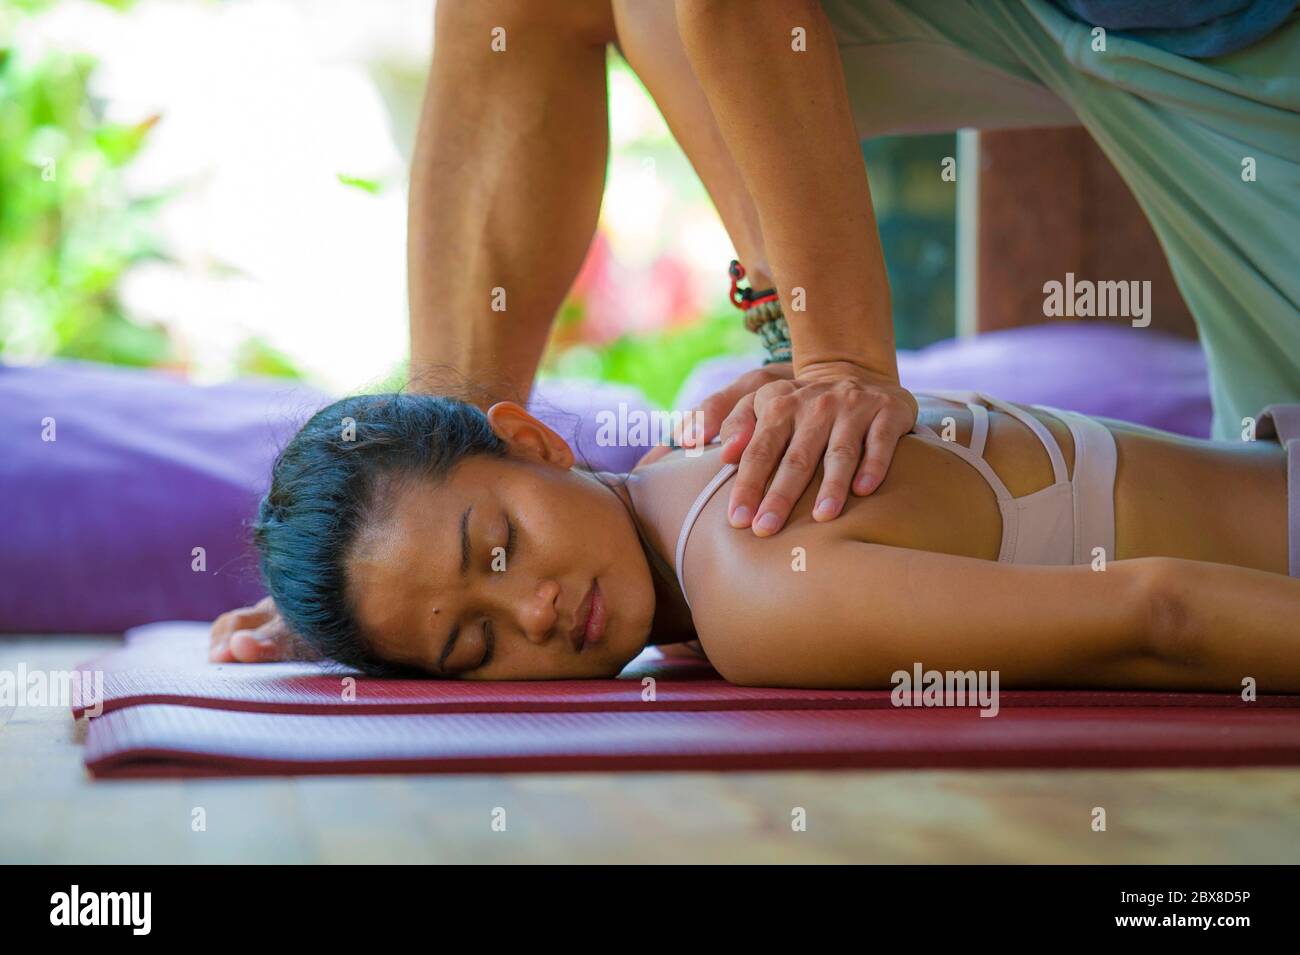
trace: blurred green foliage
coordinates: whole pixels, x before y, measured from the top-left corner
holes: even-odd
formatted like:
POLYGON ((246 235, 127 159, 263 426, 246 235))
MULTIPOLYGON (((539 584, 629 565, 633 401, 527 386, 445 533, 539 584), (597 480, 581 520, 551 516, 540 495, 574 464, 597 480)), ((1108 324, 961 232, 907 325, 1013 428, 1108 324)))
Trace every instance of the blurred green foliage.
MULTIPOLYGON (((698 362, 720 356, 753 353, 755 367, 761 365, 763 354, 755 336, 744 329, 739 312, 728 304, 690 324, 672 327, 647 334, 625 335, 602 347, 576 345, 550 357, 543 370, 547 375, 595 379, 634 385, 656 406, 670 408, 680 387, 698 362)), ((576 307, 570 301, 565 310, 576 307)))
MULTIPOLYGON (((137 263, 168 258, 151 230, 159 209, 172 195, 133 196, 126 181, 132 163, 147 144, 157 116, 132 124, 110 123, 91 89, 95 60, 82 54, 58 52, 34 60, 0 33, 0 356, 23 359, 57 356, 141 366, 182 363, 165 328, 132 320, 118 295, 122 277, 137 263)), ((864 144, 890 277, 898 347, 914 348, 953 334, 955 241, 953 189, 937 177, 938 161, 955 150, 952 136, 885 138, 864 144)), ((609 344, 587 343, 571 332, 582 324, 584 302, 569 299, 555 329, 561 346, 548 350, 541 374, 600 379, 637 386, 651 401, 668 408, 689 372, 703 359, 750 352, 758 366, 763 354, 727 300, 722 282, 698 321, 620 337, 609 344)), ((636 144, 672 182, 677 201, 708 203, 707 196, 666 132, 636 144)), ((301 378, 292 358, 254 336, 238 349, 238 372, 301 378)), ((40 13, 60 0, 2 0, 11 16, 40 13)), ((387 184, 339 172, 340 185, 375 195, 387 184)), ((399 365, 385 384, 400 385, 406 370, 399 365)), ((130 7, 130 0, 100 0, 115 9, 130 7)), ((610 68, 631 73, 615 56, 610 68)))
POLYGON ((237 366, 241 373, 265 376, 297 379, 302 377, 300 371, 289 356, 270 345, 263 339, 255 336, 245 340, 240 347, 237 358, 237 366))
MULTIPOLYGON (((127 170, 147 143, 157 115, 129 125, 106 121, 104 104, 92 94, 95 59, 83 53, 56 51, 35 59, 16 47, 9 36, 0 34, 0 356, 21 361, 57 357, 145 367, 183 364, 165 327, 132 319, 118 295, 121 280, 130 268, 145 261, 169 261, 152 228, 161 206, 175 194, 135 195, 127 188, 127 170)), ((254 336, 241 346, 236 367, 239 372, 295 378, 302 376, 290 358, 254 336)), ((5 0, 9 16, 37 14, 55 5, 58 0, 5 0)), ((121 11, 131 6, 130 0, 99 0, 121 11)))
POLYGON ((376 195, 383 191, 384 185, 377 180, 353 176, 342 173, 337 173, 336 175, 339 182, 344 185, 359 189, 369 194, 376 195))
MULTIPOLYGON (((0 352, 27 358, 53 355, 132 365, 156 365, 172 359, 172 346, 163 328, 135 323, 126 316, 118 296, 118 281, 132 264, 162 255, 149 234, 149 223, 165 196, 129 197, 124 186, 124 169, 142 148, 156 117, 131 125, 108 123, 88 87, 95 62, 85 55, 53 53, 33 63, 6 42, 0 52, 0 352)), ((28 2, 21 6, 29 11, 48 5, 28 2)))

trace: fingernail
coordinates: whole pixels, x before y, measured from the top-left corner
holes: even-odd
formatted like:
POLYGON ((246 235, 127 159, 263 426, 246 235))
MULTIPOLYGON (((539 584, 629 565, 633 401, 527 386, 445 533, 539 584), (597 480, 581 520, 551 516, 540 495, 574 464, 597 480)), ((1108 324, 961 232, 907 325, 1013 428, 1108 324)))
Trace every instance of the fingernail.
POLYGON ((875 487, 876 483, 874 476, 870 475, 865 475, 858 480, 856 487, 859 493, 866 493, 870 491, 875 487))
POLYGON ((723 444, 723 448, 729 447, 737 443, 741 438, 741 434, 732 434, 723 444))
POLYGON ((734 527, 744 527, 749 526, 751 520, 752 514, 751 510, 745 506, 741 506, 732 511, 730 520, 734 527))
POLYGON ((271 635, 267 634, 254 632, 254 638, 258 644, 264 647, 268 647, 274 645, 275 640, 271 635))
POLYGON ((831 517, 836 513, 838 505, 836 500, 832 498, 824 498, 816 505, 815 514, 825 517, 831 517))
POLYGON ((758 530, 766 532, 775 532, 780 526, 780 517, 774 513, 769 511, 760 516, 754 526, 758 530))

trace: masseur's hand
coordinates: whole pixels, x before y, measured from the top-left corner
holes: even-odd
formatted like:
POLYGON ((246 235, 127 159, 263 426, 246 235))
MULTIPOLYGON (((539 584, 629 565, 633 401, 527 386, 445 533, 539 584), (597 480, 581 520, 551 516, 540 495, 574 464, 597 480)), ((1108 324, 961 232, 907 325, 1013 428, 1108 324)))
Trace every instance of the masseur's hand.
POLYGON ((789 364, 773 364, 744 376, 704 404, 704 442, 714 434, 712 422, 720 407, 731 408, 720 425, 723 461, 740 465, 731 493, 728 512, 732 527, 751 527, 759 537, 779 532, 792 509, 812 481, 819 460, 825 470, 812 515, 816 521, 830 521, 840 514, 850 489, 859 496, 872 493, 884 480, 900 437, 914 427, 919 409, 915 398, 894 379, 883 377, 849 361, 808 364, 797 377, 789 364), (766 377, 755 389, 755 375, 766 377))
MULTIPOLYGON (((694 440, 689 430, 685 434, 673 436, 685 446, 707 445, 720 433, 723 423, 741 398, 754 392, 768 383, 791 380, 794 376, 792 365, 788 362, 771 364, 746 372, 725 388, 708 396, 693 412, 689 419, 690 428, 699 428, 698 442, 694 440)), ((655 446, 639 459, 636 468, 653 463, 673 451, 673 447, 665 444, 655 446)))
POLYGON ((267 597, 255 605, 228 611, 217 618, 212 625, 209 656, 210 662, 233 662, 252 663, 296 659, 304 656, 300 643, 280 616, 271 598, 267 597))

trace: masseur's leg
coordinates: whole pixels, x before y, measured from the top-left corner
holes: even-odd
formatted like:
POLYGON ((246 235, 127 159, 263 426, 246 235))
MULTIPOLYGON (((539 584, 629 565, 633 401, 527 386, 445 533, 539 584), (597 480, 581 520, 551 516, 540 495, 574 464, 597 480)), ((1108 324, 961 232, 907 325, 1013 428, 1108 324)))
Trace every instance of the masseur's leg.
POLYGON ((612 0, 621 52, 653 97, 677 141, 683 149, 709 193, 755 289, 771 286, 771 279, 757 211, 715 123, 709 104, 696 79, 678 34, 673 0, 612 0))
POLYGON ((1226 57, 1193 61, 1111 33, 1104 51, 1093 50, 1091 30, 1043 0, 983 0, 973 4, 940 0, 822 0, 837 35, 860 131, 865 134, 977 126, 984 128, 1062 124, 1062 107, 1087 128, 1134 192, 1163 246, 1180 289, 1196 319, 1210 367, 1216 438, 1237 438, 1244 418, 1270 402, 1300 402, 1300 270, 1296 266, 1295 236, 1300 230, 1300 14, 1259 44, 1226 57), (1243 181, 1242 172, 1253 167, 1254 181, 1243 181))
POLYGON ((522 0, 441 0, 437 6, 434 52, 411 169, 408 262, 413 378, 431 363, 450 363, 492 397, 526 397, 555 315, 576 276, 594 234, 603 191, 607 154, 606 44, 615 38, 609 0, 567 0, 561 4, 522 0))
POLYGON ((1300 231, 1300 15, 1254 47, 1211 60, 1188 60, 1139 42, 1110 36, 1105 53, 1092 50, 1090 30, 1041 0, 978 5, 987 20, 1042 80, 1072 107, 1133 190, 1168 255, 1174 277, 1196 320, 1209 362, 1217 439, 1239 439, 1243 420, 1271 402, 1300 402, 1300 279, 1296 241, 1300 231))

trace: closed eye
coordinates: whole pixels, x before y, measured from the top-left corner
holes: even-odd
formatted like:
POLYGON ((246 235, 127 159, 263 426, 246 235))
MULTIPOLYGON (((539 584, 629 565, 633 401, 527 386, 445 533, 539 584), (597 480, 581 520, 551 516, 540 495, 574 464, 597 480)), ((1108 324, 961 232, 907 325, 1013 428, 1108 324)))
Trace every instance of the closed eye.
POLYGON ((486 666, 493 658, 496 640, 494 631, 489 623, 485 623, 484 629, 485 649, 482 659, 470 670, 476 670, 486 666))
MULTIPOLYGON (((485 621, 483 633, 485 646, 484 654, 478 663, 471 667, 460 672, 462 676, 480 669, 490 663, 494 655, 496 636, 490 622, 485 621)), ((505 548, 506 567, 508 570, 509 564, 515 553, 517 542, 517 532, 515 524, 507 515, 506 519, 507 529, 507 540, 505 548)))

